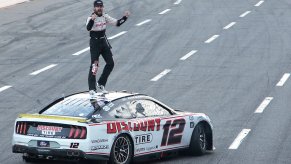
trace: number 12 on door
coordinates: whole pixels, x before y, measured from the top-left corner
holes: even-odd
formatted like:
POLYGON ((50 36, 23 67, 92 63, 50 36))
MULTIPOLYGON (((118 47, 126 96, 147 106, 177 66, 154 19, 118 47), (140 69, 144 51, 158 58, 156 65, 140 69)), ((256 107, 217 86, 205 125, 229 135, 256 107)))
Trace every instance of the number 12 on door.
POLYGON ((186 123, 184 118, 180 118, 173 121, 168 119, 163 127, 164 131, 162 139, 161 146, 165 146, 170 145, 177 144, 181 143, 182 138, 185 125, 185 123, 186 123), (175 126, 179 125, 178 126, 178 127, 175 126))

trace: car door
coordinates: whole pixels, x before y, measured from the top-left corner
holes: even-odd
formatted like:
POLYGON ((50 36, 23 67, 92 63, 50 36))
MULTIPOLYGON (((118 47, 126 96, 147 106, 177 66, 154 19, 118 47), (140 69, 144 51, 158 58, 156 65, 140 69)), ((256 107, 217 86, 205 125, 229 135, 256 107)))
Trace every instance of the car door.
POLYGON ((171 110, 164 106, 163 106, 157 102, 153 101, 155 105, 155 110, 150 113, 156 113, 161 119, 161 120, 160 124, 162 133, 161 135, 160 142, 160 146, 162 150, 169 150, 177 148, 187 147, 188 145, 188 139, 184 137, 184 133, 186 133, 186 122, 185 118, 181 115, 173 114, 170 113, 171 110))
POLYGON ((130 100, 129 106, 129 110, 133 117, 132 121, 134 125, 133 137, 135 148, 135 156, 144 155, 154 153, 160 150, 160 139, 162 136, 162 130, 160 125, 161 119, 161 118, 153 113, 153 109, 154 105, 153 102, 143 99, 133 99, 135 100, 130 100))
POLYGON ((167 150, 182 147, 188 144, 183 138, 183 134, 185 126, 186 120, 182 117, 177 115, 173 115, 170 110, 156 102, 149 99, 140 99, 131 101, 131 106, 129 107, 130 111, 139 121, 141 125, 147 124, 147 129, 144 128, 137 132, 135 132, 135 137, 136 153, 138 154, 142 153, 143 154, 158 152, 163 150, 167 150))

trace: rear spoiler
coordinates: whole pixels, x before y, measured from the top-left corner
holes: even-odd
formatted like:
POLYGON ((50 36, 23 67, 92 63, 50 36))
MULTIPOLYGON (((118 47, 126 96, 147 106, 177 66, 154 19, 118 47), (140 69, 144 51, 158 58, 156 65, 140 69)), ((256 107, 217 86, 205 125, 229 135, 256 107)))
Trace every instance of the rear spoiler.
POLYGON ((32 114, 19 114, 19 116, 17 117, 22 118, 36 118, 45 119, 60 120, 70 121, 83 122, 83 123, 88 121, 86 120, 88 119, 82 118, 72 117, 64 116, 60 116, 48 115, 32 114))

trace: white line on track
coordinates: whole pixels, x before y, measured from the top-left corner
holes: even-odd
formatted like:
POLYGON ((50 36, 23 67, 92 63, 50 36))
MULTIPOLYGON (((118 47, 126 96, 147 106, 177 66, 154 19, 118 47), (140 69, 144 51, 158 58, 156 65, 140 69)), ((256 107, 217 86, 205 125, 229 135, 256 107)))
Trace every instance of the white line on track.
POLYGON ((56 64, 52 64, 39 70, 34 72, 30 73, 30 75, 36 75, 42 72, 52 68, 58 65, 56 64))
POLYGON ((170 11, 172 9, 166 9, 158 14, 162 15, 170 11))
POLYGON ((212 37, 205 41, 205 43, 210 43, 219 37, 219 35, 213 35, 212 37))
POLYGON ((161 78, 167 74, 172 70, 169 69, 165 69, 165 70, 150 80, 151 81, 157 81, 161 78))
POLYGON ((136 25, 136 26, 140 26, 147 23, 151 21, 151 19, 147 19, 147 20, 141 22, 137 24, 136 25))
POLYGON ((71 55, 76 56, 77 56, 85 52, 90 50, 90 47, 88 47, 84 49, 77 52, 71 55))
POLYGON ((108 38, 110 40, 118 37, 126 33, 127 33, 127 31, 123 31, 115 35, 108 38))
POLYGON ((269 104, 273 99, 273 97, 266 97, 263 101, 258 107, 254 113, 262 113, 264 110, 269 104))
POLYGON ((240 15, 241 19, 242 18, 244 17, 250 13, 251 13, 251 11, 247 11, 240 15))
POLYGON ((197 52, 197 50, 193 50, 191 51, 179 59, 181 60, 185 60, 197 52))
POLYGON ((262 0, 260 1, 256 4, 254 6, 258 7, 263 3, 265 2, 262 0))
POLYGON ((4 86, 0 88, 0 92, 1 92, 12 87, 13 86, 4 86))
POLYGON ((231 22, 231 23, 224 27, 223 29, 228 29, 237 23, 235 22, 231 22))
POLYGON ((178 0, 173 4, 177 5, 180 4, 182 0, 178 0))
POLYGON ((243 140, 248 134, 251 130, 252 129, 243 129, 238 135, 231 145, 230 144, 229 149, 237 149, 239 147, 243 140))
POLYGON ((276 86, 283 86, 290 76, 290 73, 285 73, 277 84, 276 86))

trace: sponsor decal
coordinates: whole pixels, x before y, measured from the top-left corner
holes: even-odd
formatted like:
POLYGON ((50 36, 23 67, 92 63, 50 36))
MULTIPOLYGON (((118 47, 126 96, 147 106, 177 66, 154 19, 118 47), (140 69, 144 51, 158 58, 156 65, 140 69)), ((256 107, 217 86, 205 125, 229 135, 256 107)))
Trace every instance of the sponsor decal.
POLYGON ((149 151, 157 150, 158 149, 158 145, 154 145, 156 146, 144 147, 136 149, 137 154, 138 152, 149 151))
POLYGON ((98 119, 102 119, 103 117, 99 114, 95 114, 97 115, 92 115, 93 118, 98 119))
POLYGON ((111 102, 106 105, 109 106, 111 108, 115 105, 111 102))
POLYGON ((189 116, 189 120, 192 121, 194 121, 194 116, 189 116))
POLYGON ((93 143, 97 143, 108 142, 108 139, 98 139, 90 141, 93 143))
POLYGON ((109 149, 109 145, 99 145, 95 146, 92 146, 91 149, 92 151, 96 150, 105 149, 109 149))
POLYGON ((39 145, 43 147, 47 147, 48 146, 47 142, 45 142, 41 141, 39 145))
POLYGON ((110 110, 110 107, 106 106, 105 107, 104 105, 103 110, 107 112, 108 111, 110 110))
POLYGON ((95 26, 97 27, 106 25, 106 23, 104 22, 99 22, 101 23, 96 23, 95 26))
POLYGON ((123 122, 125 121, 107 123, 107 132, 108 134, 115 133, 122 131, 122 130, 127 131, 159 131, 160 129, 160 123, 161 119, 159 118, 155 118, 157 119, 150 119, 133 121, 123 122))
POLYGON ((38 141, 38 147, 50 147, 50 145, 49 141, 38 141))
POLYGON ((142 96, 134 95, 136 96, 132 96, 125 99, 126 100, 131 100, 136 99, 141 97, 142 96))
POLYGON ((52 126, 38 125, 37 130, 42 132, 41 133, 41 134, 46 135, 55 135, 56 132, 60 132, 62 131, 62 127, 52 126))
POLYGON ((146 148, 140 148, 136 149, 136 152, 141 152, 146 150, 146 148))
POLYGON ((153 136, 150 132, 149 134, 138 135, 134 137, 134 138, 136 145, 148 143, 151 143, 153 138, 153 136))
POLYGON ((105 106, 102 108, 102 109, 107 112, 115 105, 111 102, 109 103, 105 106))
POLYGON ((154 146, 148 147, 145 149, 148 151, 150 151, 158 149, 158 145, 154 146))
POLYGON ((46 149, 40 148, 42 149, 37 149, 38 152, 43 153, 47 153, 51 151, 52 150, 46 149))
POLYGON ((194 122, 190 122, 190 128, 194 128, 194 122))
POLYGON ((32 134, 31 133, 27 134, 28 136, 39 137, 53 138, 64 139, 69 138, 66 136, 55 136, 51 135, 37 134, 32 134))

